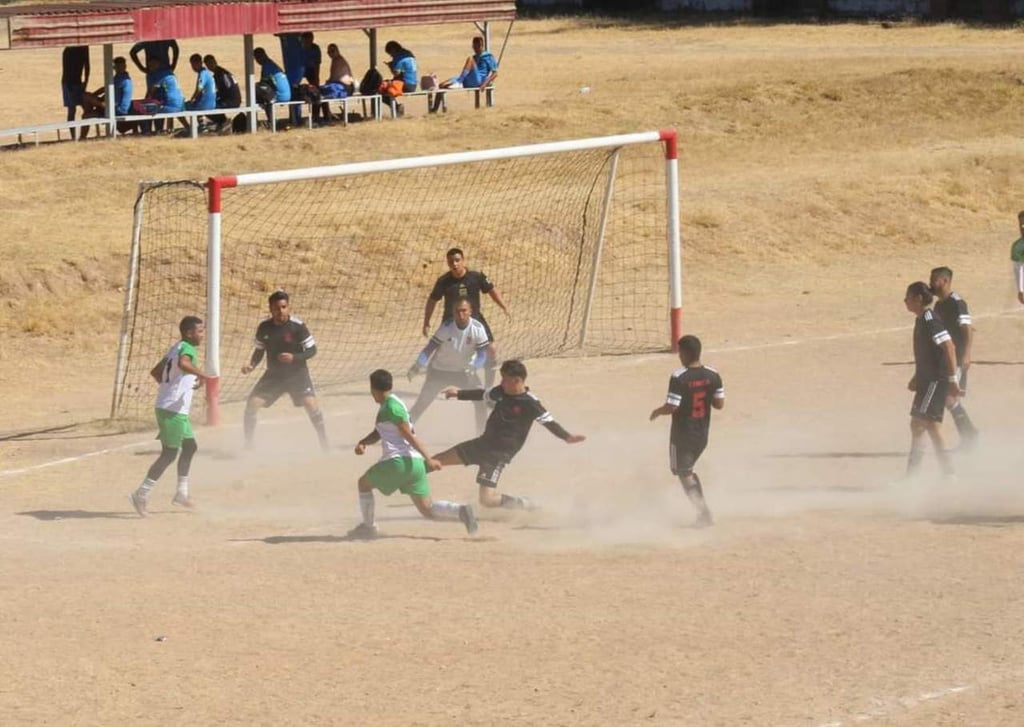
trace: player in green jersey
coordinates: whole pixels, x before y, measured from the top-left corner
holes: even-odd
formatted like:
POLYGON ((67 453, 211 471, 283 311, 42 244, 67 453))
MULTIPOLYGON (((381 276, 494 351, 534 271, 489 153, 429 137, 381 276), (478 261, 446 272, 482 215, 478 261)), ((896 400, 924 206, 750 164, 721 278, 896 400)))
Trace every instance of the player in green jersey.
POLYGON ((415 433, 405 403, 392 393, 393 378, 390 372, 379 368, 370 375, 370 392, 375 402, 379 404, 374 430, 358 442, 354 450, 357 455, 364 455, 367 447, 379 441, 382 445, 382 458, 361 476, 358 482, 359 498, 362 522, 347 535, 355 539, 371 539, 379 535, 375 520, 374 489, 380 490, 384 496, 398 491, 409 496, 420 513, 426 518, 436 520, 461 521, 471 536, 479 529, 472 505, 443 501, 432 501, 426 475, 428 471, 440 469, 441 465, 428 452, 425 446, 415 433))
POLYGON ((171 503, 188 508, 194 507, 189 494, 189 471, 197 446, 189 417, 189 412, 194 390, 208 378, 198 367, 196 347, 201 344, 205 332, 202 320, 194 316, 187 316, 178 324, 181 338, 149 373, 159 385, 155 407, 162 452, 150 468, 144 480, 129 498, 136 512, 143 517, 147 516, 147 505, 149 493, 169 465, 177 459, 178 485, 171 503))

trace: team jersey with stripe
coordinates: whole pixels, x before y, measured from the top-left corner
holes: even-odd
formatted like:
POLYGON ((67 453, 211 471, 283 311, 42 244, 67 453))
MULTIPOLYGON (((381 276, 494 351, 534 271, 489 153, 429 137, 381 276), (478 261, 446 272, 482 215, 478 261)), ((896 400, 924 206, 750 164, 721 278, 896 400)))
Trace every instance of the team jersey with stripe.
POLYGON ((254 343, 255 349, 266 352, 268 373, 283 375, 300 372, 308 367, 304 356, 317 345, 312 335, 301 319, 292 316, 285 323, 278 325, 270 318, 263 320, 257 328, 254 343), (283 364, 277 360, 280 353, 288 353, 300 355, 291 364, 283 364))
POLYGON ((554 418, 546 409, 537 397, 528 390, 520 394, 507 395, 499 384, 488 391, 484 389, 470 389, 460 390, 458 400, 486 400, 494 407, 486 423, 484 433, 479 438, 494 451, 510 459, 523 447, 534 421, 542 424, 561 439, 567 439, 570 435, 554 418))
POLYGON ((398 427, 403 422, 411 424, 408 410, 403 401, 391 393, 381 404, 377 414, 375 428, 381 438, 382 450, 381 461, 397 458, 406 457, 423 459, 421 455, 403 436, 398 427))
POLYGON ((958 363, 962 361, 963 354, 966 341, 966 332, 964 327, 972 325, 972 321, 967 304, 957 293, 953 292, 946 299, 936 302, 934 306, 934 312, 940 319, 947 330, 954 344, 958 363))
POLYGON ((180 359, 186 356, 190 358, 193 365, 197 364, 198 359, 196 351, 193 345, 183 340, 172 346, 162 360, 161 379, 155 405, 157 409, 185 415, 189 413, 197 377, 193 374, 187 373, 180 368, 180 359))
POLYGON ((489 343, 489 338, 483 324, 472 318, 464 329, 460 329, 453 320, 442 325, 432 337, 431 343, 438 346, 429 364, 432 369, 448 372, 461 372, 470 368, 473 360, 482 349, 486 349, 489 343))
POLYGON ((951 336, 939 317, 931 309, 926 309, 916 318, 913 337, 913 341, 915 364, 915 376, 920 387, 923 382, 940 380, 952 373, 945 370, 945 356, 942 349, 942 344, 947 341, 951 341, 951 336))
POLYGON ((705 366, 690 367, 681 367, 672 373, 669 383, 666 403, 676 408, 672 415, 671 440, 684 446, 702 447, 706 445, 710 429, 711 403, 712 399, 725 399, 724 386, 720 375, 715 369, 705 366))

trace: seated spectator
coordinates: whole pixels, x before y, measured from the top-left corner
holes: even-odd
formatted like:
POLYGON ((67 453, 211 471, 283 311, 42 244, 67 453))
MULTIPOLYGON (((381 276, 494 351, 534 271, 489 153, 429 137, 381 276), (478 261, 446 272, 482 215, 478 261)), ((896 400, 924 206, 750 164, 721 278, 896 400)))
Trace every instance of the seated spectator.
MULTIPOLYGON (((328 79, 320 88, 320 98, 325 99, 341 99, 355 94, 355 83, 349 63, 340 53, 338 46, 333 43, 328 45, 328 55, 331 59, 331 65, 328 79)), ((323 103, 321 109, 321 115, 325 118, 330 118, 329 104, 323 103)))
POLYGON ((262 105, 266 114, 269 123, 273 126, 273 103, 278 102, 287 102, 291 100, 291 85, 282 68, 269 58, 265 50, 261 47, 256 47, 253 52, 253 59, 261 66, 261 77, 256 90, 256 101, 262 105))
MULTIPOLYGON (((214 77, 211 71, 204 67, 202 56, 198 54, 192 54, 189 60, 191 68, 197 73, 197 78, 194 93, 185 106, 186 110, 211 111, 216 108, 216 87, 214 77)), ((185 119, 181 119, 182 124, 187 132, 191 130, 190 122, 185 119)), ((203 126, 200 121, 198 129, 202 130, 203 126)))
MULTIPOLYGON (((131 110, 133 83, 127 71, 127 60, 123 57, 113 58, 114 77, 113 84, 115 97, 114 112, 116 116, 127 115, 131 110)), ((83 98, 84 118, 102 118, 107 116, 106 93, 106 87, 101 87, 90 93, 85 91, 83 98)), ((133 130, 135 125, 129 122, 117 122, 117 132, 124 133, 133 130)), ((88 126, 81 129, 81 140, 87 138, 89 130, 88 126)))
MULTIPOLYGON (((241 107, 241 91, 233 75, 227 70, 220 66, 213 55, 208 54, 204 58, 204 63, 213 76, 216 90, 216 109, 229 109, 241 107)), ((221 131, 228 120, 224 114, 216 114, 209 117, 216 126, 216 131, 221 131)))
MULTIPOLYGON (((475 36, 472 41, 473 54, 466 59, 460 75, 439 83, 439 89, 458 88, 485 88, 493 82, 498 73, 498 63, 492 54, 484 48, 484 39, 480 36, 475 36)), ((434 95, 434 100, 430 111, 435 114, 444 102, 444 93, 439 93, 434 95)))
POLYGON ((148 73, 150 59, 155 58, 173 72, 176 68, 179 56, 179 48, 177 42, 173 39, 169 40, 145 41, 134 44, 129 52, 130 57, 141 72, 148 73), (139 54, 144 51, 146 55, 144 63, 139 60, 139 54))
MULTIPOLYGON (((392 40, 387 42, 384 50, 393 59, 386 63, 392 74, 392 81, 399 81, 403 84, 402 93, 416 92, 419 80, 419 74, 417 62, 412 52, 400 45, 397 41, 392 40)), ((404 112, 404 107, 398 103, 395 97, 384 95, 384 102, 390 106, 394 116, 401 116, 404 112)))
MULTIPOLYGON (((133 109, 138 113, 147 113, 156 114, 180 112, 184 110, 185 101, 176 77, 168 66, 156 57, 148 58, 147 91, 146 99, 140 102, 133 102, 133 109)), ((148 121, 140 124, 141 132, 148 135, 153 127, 148 121)), ((155 127, 157 132, 163 131, 164 126, 163 119, 155 120, 155 127)))

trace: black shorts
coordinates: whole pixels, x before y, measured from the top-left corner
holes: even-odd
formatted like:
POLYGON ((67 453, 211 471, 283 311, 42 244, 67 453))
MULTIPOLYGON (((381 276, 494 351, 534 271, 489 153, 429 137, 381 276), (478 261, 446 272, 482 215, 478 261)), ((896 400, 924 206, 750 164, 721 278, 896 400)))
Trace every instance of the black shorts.
POLYGON ((682 441, 678 442, 670 442, 670 467, 672 474, 679 476, 687 475, 692 473, 694 466, 706 447, 706 443, 699 443, 682 441))
POLYGON ((910 413, 913 418, 936 422, 943 421, 948 384, 946 380, 918 382, 910 413))
POLYGON ((477 483, 482 486, 496 488, 499 480, 504 469, 511 460, 512 455, 495 449, 490 443, 479 437, 460 443, 454 447, 465 465, 478 465, 477 483))
POLYGON ((316 395, 308 369, 304 369, 286 376, 282 376, 268 371, 264 373, 250 394, 250 398, 259 398, 265 401, 264 407, 269 407, 281 396, 285 393, 289 394, 295 406, 301 406, 305 398, 316 395))

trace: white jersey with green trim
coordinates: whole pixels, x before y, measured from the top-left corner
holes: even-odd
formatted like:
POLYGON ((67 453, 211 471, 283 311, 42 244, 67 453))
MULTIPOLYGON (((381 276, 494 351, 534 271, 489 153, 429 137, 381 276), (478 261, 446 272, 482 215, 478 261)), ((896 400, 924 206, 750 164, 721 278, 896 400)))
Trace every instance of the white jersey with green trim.
POLYGON ((156 408, 163 410, 188 415, 197 378, 194 374, 187 373, 180 368, 180 357, 185 356, 190 357, 193 365, 197 365, 198 359, 195 347, 191 344, 183 340, 173 345, 162 360, 160 385, 156 401, 156 408))
POLYGON ((1018 293, 1024 292, 1024 237, 1017 239, 1011 247, 1011 257, 1014 267, 1014 275, 1018 293))
POLYGON ((381 461, 403 457, 418 458, 422 459, 422 455, 404 437, 397 426, 403 422, 411 424, 408 410, 403 401, 392 393, 382 402, 378 411, 375 427, 381 438, 382 450, 381 461))

